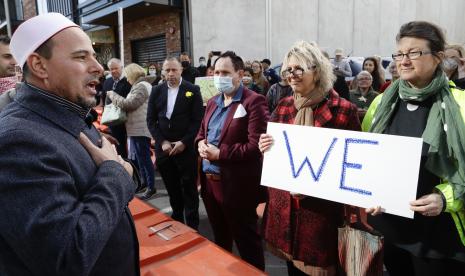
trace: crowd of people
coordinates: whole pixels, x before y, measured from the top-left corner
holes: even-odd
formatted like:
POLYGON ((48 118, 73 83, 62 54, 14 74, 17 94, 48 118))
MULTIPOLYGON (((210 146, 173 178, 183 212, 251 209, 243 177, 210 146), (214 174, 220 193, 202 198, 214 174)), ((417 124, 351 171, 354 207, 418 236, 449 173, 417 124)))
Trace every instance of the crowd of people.
MULTIPOLYGON (((160 173, 169 196, 173 219, 199 230, 199 193, 204 203, 216 244, 231 252, 235 243, 242 259, 261 270, 265 270, 264 243, 267 250, 286 261, 289 275, 340 275, 338 248, 338 228, 343 225, 344 204, 259 185, 264 153, 274 146, 274 138, 266 132, 268 122, 379 133, 423 138, 423 143, 416 200, 409 203, 416 216, 410 219, 384 213, 382 205, 360 211, 367 214, 370 225, 384 236, 384 264, 390 275, 462 275, 465 270, 465 90, 465 51, 461 45, 448 44, 441 28, 426 21, 413 21, 400 26, 388 71, 393 78, 388 79, 378 57, 364 58, 361 71, 350 83, 345 79, 353 74, 343 49, 336 48, 333 59, 314 42, 297 41, 286 53, 279 73, 274 70, 269 59, 245 61, 233 51, 211 52, 194 67, 188 53, 167 57, 164 61, 148 64, 146 69, 134 63, 124 66, 118 58, 108 60, 108 75, 97 61, 90 39, 81 28, 60 14, 48 13, 31 18, 18 27, 12 38, 0 36, 0 203, 5 206, 0 223, 0 275, 139 275, 137 236, 127 204, 135 196, 147 201, 155 195, 155 168, 160 173), (127 114, 126 121, 110 126, 108 131, 98 131, 92 123, 98 118, 93 108, 98 105, 104 107, 112 105, 127 114), (203 106, 201 89, 195 83, 196 77, 212 76, 218 93, 203 106), (265 203, 262 221, 256 206, 265 203)), ((378 164, 389 170, 389 164, 378 164)))

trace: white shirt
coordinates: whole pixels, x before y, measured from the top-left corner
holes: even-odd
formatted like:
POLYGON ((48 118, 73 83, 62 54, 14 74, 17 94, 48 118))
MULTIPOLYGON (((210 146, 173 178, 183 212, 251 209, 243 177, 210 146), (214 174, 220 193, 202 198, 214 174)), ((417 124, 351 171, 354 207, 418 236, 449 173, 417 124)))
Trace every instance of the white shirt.
POLYGON ((168 83, 168 94, 167 103, 166 118, 170 119, 173 111, 176 100, 179 90, 179 85, 181 84, 182 80, 182 78, 181 77, 179 84, 175 87, 171 87, 168 83))

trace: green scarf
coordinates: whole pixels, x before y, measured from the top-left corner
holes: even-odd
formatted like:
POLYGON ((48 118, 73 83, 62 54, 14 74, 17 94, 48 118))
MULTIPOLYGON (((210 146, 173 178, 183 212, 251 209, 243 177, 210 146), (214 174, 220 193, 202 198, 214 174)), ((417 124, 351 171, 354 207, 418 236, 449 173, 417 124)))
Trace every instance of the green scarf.
POLYGON ((427 169, 453 186, 455 198, 460 200, 465 192, 465 124, 460 112, 460 107, 454 99, 449 87, 448 81, 446 76, 442 71, 438 71, 432 81, 427 87, 421 89, 411 88, 406 81, 398 80, 391 84, 389 88, 386 90, 373 118, 370 132, 379 133, 383 133, 392 117, 399 99, 419 101, 423 101, 430 97, 435 97, 434 102, 429 113, 426 126, 422 136, 424 142, 430 145, 426 165, 427 169))

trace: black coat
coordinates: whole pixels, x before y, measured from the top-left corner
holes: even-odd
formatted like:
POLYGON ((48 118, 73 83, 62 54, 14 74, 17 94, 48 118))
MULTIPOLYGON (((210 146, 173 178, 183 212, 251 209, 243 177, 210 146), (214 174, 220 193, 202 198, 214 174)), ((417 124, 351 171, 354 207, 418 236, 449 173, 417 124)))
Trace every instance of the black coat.
POLYGON ((179 89, 172 114, 170 119, 166 118, 168 91, 168 86, 166 82, 157 86, 153 87, 152 91, 149 98, 147 116, 147 122, 150 133, 155 140, 155 150, 158 154, 162 154, 161 145, 163 141, 167 140, 171 142, 182 141, 187 150, 193 150, 193 141, 198 131, 203 115, 203 103, 199 87, 183 80, 179 87, 179 89))
POLYGON ((106 92, 112 90, 114 91, 121 96, 125 98, 131 90, 131 86, 125 77, 119 80, 115 88, 116 89, 113 89, 114 79, 110 77, 104 81, 102 91, 102 101, 105 105, 108 102, 105 102, 106 96, 106 92))
POLYGON ((95 145, 100 136, 94 126, 89 127, 79 115, 36 91, 27 85, 22 85, 14 101, 0 113, 0 205, 4 207, 0 219, 0 275, 139 275, 138 241, 130 212, 127 205, 134 195, 134 183, 131 177, 121 165, 114 161, 106 161, 97 166, 87 151, 78 140, 79 133, 83 132, 95 145))

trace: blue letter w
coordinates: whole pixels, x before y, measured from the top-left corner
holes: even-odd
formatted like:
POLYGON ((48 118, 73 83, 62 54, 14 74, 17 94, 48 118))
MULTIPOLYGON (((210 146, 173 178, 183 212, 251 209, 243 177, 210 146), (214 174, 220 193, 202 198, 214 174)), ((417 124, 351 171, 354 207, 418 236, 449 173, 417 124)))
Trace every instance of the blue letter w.
POLYGON ((286 131, 283 131, 290 162, 290 164, 294 178, 297 178, 306 164, 309 166, 311 174, 315 182, 318 182, 323 172, 328 159, 331 152, 334 147, 335 143, 337 142, 337 138, 335 137, 329 147, 324 157, 316 174, 308 158, 306 156, 296 173, 293 157, 290 146, 288 137, 286 131))

